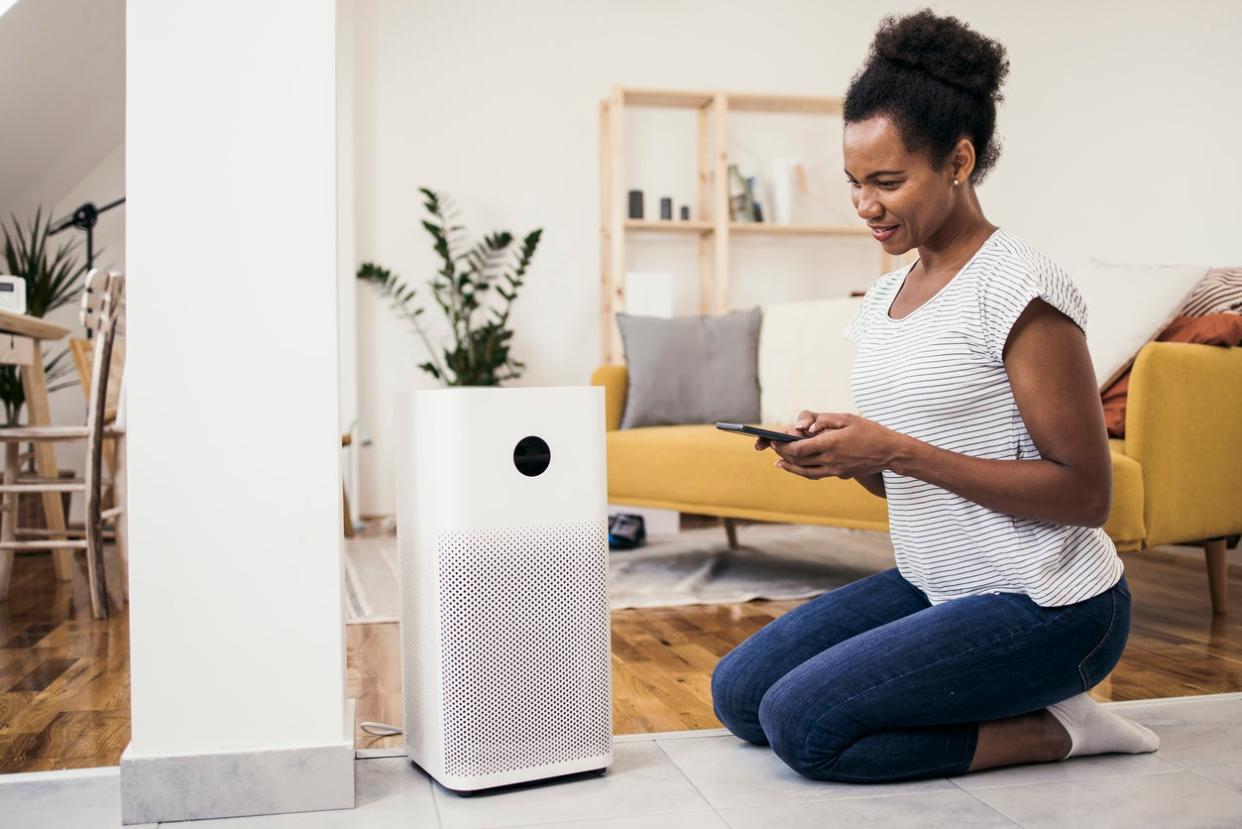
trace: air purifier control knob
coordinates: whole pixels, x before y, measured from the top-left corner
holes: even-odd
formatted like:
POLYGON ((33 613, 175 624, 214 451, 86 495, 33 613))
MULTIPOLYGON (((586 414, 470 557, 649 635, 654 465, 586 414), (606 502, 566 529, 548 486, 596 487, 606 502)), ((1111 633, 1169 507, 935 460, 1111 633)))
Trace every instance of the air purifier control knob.
POLYGON ((550 464, 551 456, 550 448, 545 440, 537 436, 527 436, 520 440, 515 447, 513 455, 514 463, 519 472, 528 477, 535 477, 545 472, 550 464))

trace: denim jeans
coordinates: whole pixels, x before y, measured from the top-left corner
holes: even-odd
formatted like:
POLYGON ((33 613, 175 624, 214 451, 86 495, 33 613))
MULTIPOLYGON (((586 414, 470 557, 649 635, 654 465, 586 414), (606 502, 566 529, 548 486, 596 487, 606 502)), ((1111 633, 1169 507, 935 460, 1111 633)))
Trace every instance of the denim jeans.
POLYGON ((1000 719, 1035 711, 1085 691, 1104 679, 1120 658, 1130 629, 1130 591, 1124 576, 1106 592, 1076 604, 1042 608, 1023 593, 998 593, 965 597, 934 605, 894 568, 831 591, 787 613, 750 636, 718 663, 711 681, 715 715, 738 737, 759 745, 768 744, 785 763, 808 778, 859 783, 901 781, 966 773, 973 759, 980 721, 1000 719))

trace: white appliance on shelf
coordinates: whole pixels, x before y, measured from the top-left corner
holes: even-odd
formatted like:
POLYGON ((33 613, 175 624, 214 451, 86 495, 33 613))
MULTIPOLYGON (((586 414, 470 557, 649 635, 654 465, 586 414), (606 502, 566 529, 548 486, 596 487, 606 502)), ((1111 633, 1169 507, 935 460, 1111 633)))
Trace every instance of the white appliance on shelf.
POLYGON ((604 396, 602 387, 456 388, 403 393, 398 404, 397 515, 402 574, 402 665, 405 708, 405 746, 408 757, 446 788, 459 793, 588 771, 604 772, 613 760, 604 396))
POLYGON ((25 278, 13 275, 0 274, 0 309, 18 314, 26 314, 26 303, 27 295, 25 278))

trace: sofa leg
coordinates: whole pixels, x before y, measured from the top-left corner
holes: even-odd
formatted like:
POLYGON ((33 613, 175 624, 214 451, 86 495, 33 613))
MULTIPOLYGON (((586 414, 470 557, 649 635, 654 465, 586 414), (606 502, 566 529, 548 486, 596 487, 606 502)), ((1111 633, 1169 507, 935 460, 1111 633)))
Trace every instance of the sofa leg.
POLYGON ((730 549, 738 549, 737 527, 734 519, 725 517, 723 521, 728 543, 730 549))
POLYGON ((1204 541, 1205 556, 1213 613, 1222 615, 1226 613, 1228 580, 1226 549, 1226 538, 1217 538, 1204 541))

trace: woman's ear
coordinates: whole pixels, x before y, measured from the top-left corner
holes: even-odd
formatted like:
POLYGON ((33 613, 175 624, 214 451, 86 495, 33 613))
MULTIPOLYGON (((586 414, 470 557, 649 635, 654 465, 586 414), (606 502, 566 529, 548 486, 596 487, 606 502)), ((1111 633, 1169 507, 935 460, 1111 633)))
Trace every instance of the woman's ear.
POLYGON ((953 179, 964 183, 968 181, 976 163, 976 157, 973 143, 967 138, 960 138, 950 157, 950 166, 953 179))

